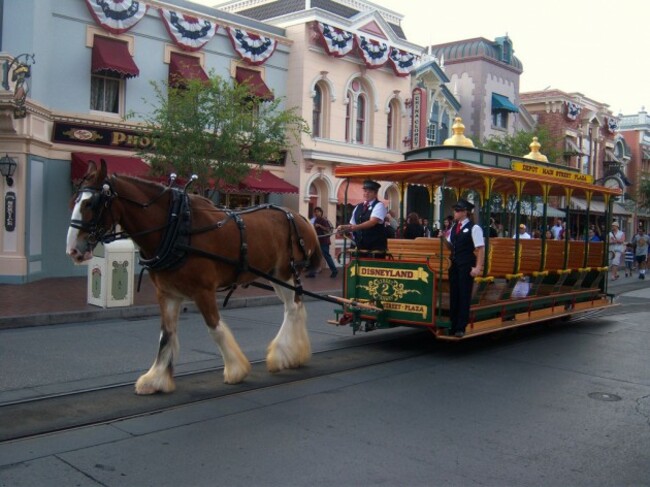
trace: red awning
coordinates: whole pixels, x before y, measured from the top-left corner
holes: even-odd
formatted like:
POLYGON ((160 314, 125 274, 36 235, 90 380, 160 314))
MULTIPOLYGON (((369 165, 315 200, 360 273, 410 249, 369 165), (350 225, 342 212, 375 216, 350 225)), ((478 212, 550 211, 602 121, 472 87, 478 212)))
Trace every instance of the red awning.
POLYGON ((236 83, 249 85, 252 94, 257 97, 269 101, 274 99, 274 95, 263 80, 259 71, 249 69, 242 67, 236 67, 236 83))
POLYGON ((200 64, 199 58, 178 53, 172 52, 170 57, 169 70, 169 83, 173 84, 187 80, 195 79, 205 81, 210 79, 200 64))
POLYGON ((143 177, 148 176, 150 168, 142 159, 135 157, 116 156, 93 153, 87 153, 73 152, 71 163, 71 180, 76 181, 82 179, 86 173, 89 161, 93 161, 99 166, 101 158, 106 161, 108 174, 118 173, 143 177))
POLYGON ((259 169, 251 169, 250 173, 238 184, 220 184, 220 191, 227 193, 298 193, 299 191, 297 187, 285 181, 267 170, 259 169))
POLYGON ((129 52, 127 43, 125 42, 100 36, 95 36, 92 51, 92 73, 98 74, 105 73, 117 74, 124 78, 134 77, 139 75, 139 70, 132 57, 129 52))

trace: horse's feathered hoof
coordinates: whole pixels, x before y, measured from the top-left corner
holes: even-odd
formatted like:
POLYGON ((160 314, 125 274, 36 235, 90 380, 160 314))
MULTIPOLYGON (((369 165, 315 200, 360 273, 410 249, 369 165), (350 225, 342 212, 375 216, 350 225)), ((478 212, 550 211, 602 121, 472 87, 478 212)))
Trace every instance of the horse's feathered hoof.
POLYGON ((176 387, 173 379, 169 377, 151 379, 149 372, 138 379, 135 385, 135 391, 137 395, 151 395, 159 392, 166 393, 170 393, 174 391, 176 387))
POLYGON ((250 363, 246 362, 247 363, 234 367, 235 366, 225 367, 224 370, 224 382, 227 384, 238 384, 242 382, 248 375, 250 373, 251 367, 250 363))

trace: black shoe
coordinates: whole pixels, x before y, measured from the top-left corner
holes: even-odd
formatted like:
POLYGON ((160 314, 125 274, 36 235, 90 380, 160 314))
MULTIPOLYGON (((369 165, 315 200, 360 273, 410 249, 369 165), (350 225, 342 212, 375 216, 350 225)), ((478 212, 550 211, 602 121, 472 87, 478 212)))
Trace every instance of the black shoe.
POLYGON ((304 277, 310 278, 314 278, 317 276, 313 273, 309 273, 311 274, 308 274, 304 277))
POLYGON ((330 278, 336 278, 338 274, 338 272, 336 269, 334 272, 333 270, 330 276, 330 278))

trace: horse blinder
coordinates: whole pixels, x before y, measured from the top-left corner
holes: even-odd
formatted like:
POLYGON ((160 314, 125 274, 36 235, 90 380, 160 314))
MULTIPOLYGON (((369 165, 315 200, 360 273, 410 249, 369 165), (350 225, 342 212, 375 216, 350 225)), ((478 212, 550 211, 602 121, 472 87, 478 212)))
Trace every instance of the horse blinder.
POLYGON ((108 242, 114 240, 109 236, 105 236, 114 225, 109 228, 105 228, 101 223, 105 210, 109 209, 113 200, 116 196, 112 189, 108 183, 104 183, 101 189, 91 188, 83 188, 78 191, 77 201, 84 192, 90 192, 91 196, 86 203, 86 207, 90 208, 92 218, 88 221, 72 219, 70 226, 87 233, 86 239, 90 247, 93 248, 100 242, 108 242))

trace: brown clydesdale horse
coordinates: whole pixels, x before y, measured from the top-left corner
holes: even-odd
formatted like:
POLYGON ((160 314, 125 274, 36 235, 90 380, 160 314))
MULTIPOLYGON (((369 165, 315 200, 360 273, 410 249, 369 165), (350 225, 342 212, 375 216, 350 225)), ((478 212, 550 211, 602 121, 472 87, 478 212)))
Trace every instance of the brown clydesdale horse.
MULTIPOLYGON (((293 286, 302 270, 310 271, 320 266, 321 251, 314 227, 300 215, 294 218, 289 210, 269 206, 236 213, 216 208, 210 200, 138 178, 118 175, 107 177, 106 164, 102 159, 100 168, 91 162, 83 183, 76 196, 67 238, 67 253, 78 264, 91 258, 94 247, 100 242, 127 235, 139 246, 142 259, 149 268, 161 310, 161 333, 158 354, 151 368, 137 380, 135 387, 137 395, 174 391, 173 364, 179 348, 177 329, 180 308, 184 298, 193 300, 202 314, 206 324, 223 357, 225 382, 231 384, 239 383, 248 375, 251 366, 229 329, 220 317, 215 293, 218 289, 251 282, 264 275, 293 286), (122 233, 117 232, 116 225, 121 227, 122 233)), ((267 368, 272 372, 301 366, 310 360, 311 348, 306 326, 306 311, 300 296, 292 290, 271 281, 273 288, 284 304, 284 320, 278 333, 268 347, 267 368)))

